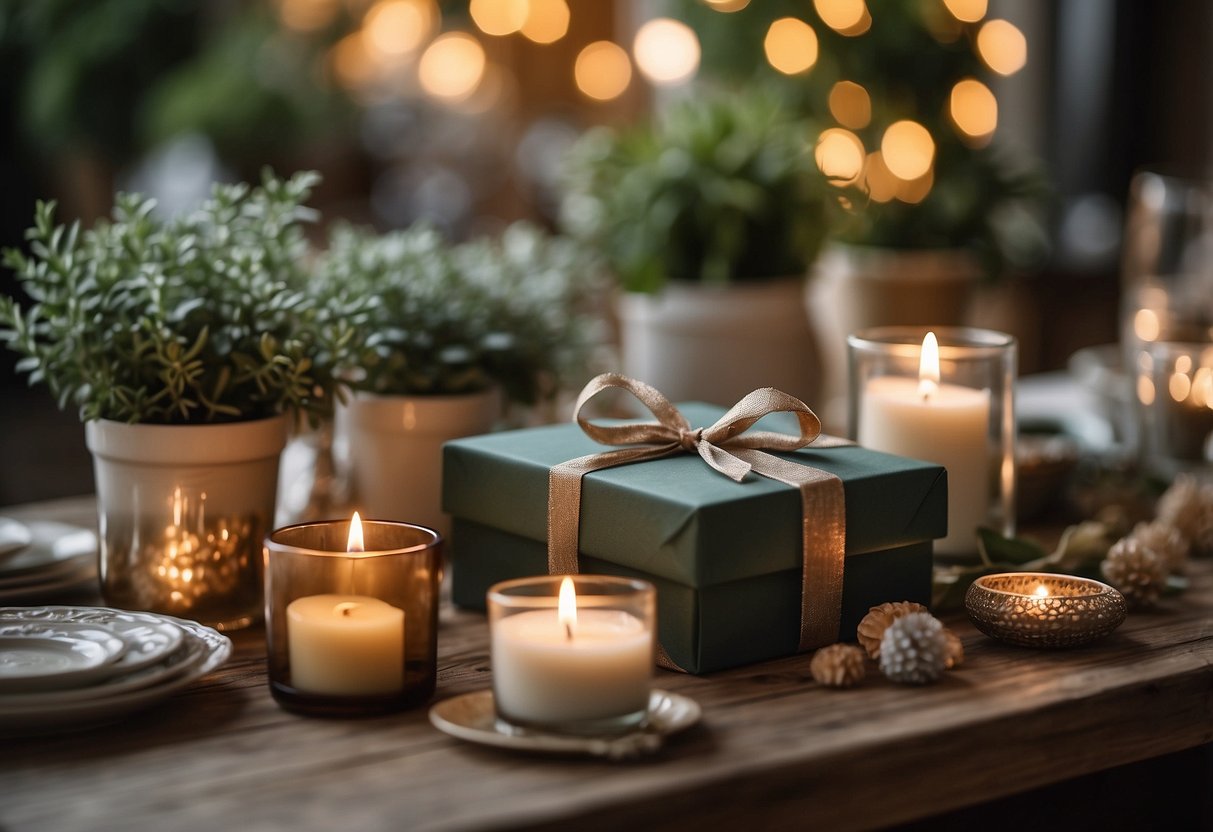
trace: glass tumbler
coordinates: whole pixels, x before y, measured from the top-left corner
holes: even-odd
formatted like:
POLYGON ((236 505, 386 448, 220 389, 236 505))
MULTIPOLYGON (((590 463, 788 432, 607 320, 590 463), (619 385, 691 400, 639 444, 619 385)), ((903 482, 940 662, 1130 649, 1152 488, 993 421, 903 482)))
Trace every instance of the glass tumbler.
POLYGON ((265 610, 270 689, 277 702, 288 710, 314 715, 349 716, 380 714, 423 703, 433 694, 436 682, 438 612, 443 540, 433 529, 407 523, 372 520, 362 521, 363 543, 356 547, 350 534, 350 520, 305 523, 277 529, 265 541, 265 610))

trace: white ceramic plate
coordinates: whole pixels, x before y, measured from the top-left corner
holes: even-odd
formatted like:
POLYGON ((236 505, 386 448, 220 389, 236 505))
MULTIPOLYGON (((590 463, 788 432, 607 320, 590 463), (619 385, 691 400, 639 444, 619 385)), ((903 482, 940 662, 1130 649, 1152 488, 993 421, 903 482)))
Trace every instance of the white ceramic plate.
POLYGON ((35 607, 0 607, 0 625, 12 622, 53 622, 64 627, 101 627, 113 633, 128 643, 129 649, 114 666, 114 673, 129 673, 159 662, 172 653, 182 644, 183 630, 173 623, 153 614, 105 608, 50 606, 35 607))
POLYGON ((219 667, 230 655, 232 647, 231 640, 209 627, 169 616, 157 616, 163 620, 174 623, 184 631, 186 643, 198 645, 200 659, 185 671, 163 678, 151 685, 80 701, 36 703, 25 705, 0 707, 0 733, 8 735, 27 735, 68 730, 117 720, 138 710, 152 706, 219 667))
POLYGON ((457 696, 435 704, 428 713, 431 723, 445 733, 473 743, 529 752, 571 755, 585 755, 622 759, 656 751, 661 747, 666 736, 686 729, 697 723, 701 715, 700 706, 692 698, 654 688, 650 693, 649 714, 645 725, 620 735, 587 737, 545 733, 512 725, 499 719, 496 714, 492 690, 483 690, 457 696))
POLYGON ((11 555, 28 546, 32 538, 29 528, 24 524, 14 519, 0 517, 0 564, 11 555))
POLYGON ((15 585, 0 586, 0 603, 27 602, 41 602, 72 590, 97 589, 97 565, 94 558, 90 557, 66 573, 56 572, 46 577, 40 577, 33 582, 23 581, 15 585))
POLYGON ((0 624, 0 693, 63 689, 82 686, 99 679, 110 673, 110 667, 127 651, 127 642, 107 630, 95 627, 63 627, 54 623, 27 622, 0 624))
POLYGON ((82 527, 50 521, 32 521, 27 524, 30 535, 30 542, 24 549, 0 560, 0 578, 7 579, 22 575, 37 574, 64 561, 97 556, 97 538, 94 532, 82 527))

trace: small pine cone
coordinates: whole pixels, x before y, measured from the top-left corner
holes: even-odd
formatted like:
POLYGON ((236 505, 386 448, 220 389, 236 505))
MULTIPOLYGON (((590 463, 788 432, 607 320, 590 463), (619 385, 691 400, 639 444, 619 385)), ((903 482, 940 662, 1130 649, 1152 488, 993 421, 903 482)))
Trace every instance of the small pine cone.
POLYGON ((1145 547, 1152 550, 1161 557, 1171 573, 1175 574, 1183 572, 1189 552, 1188 540, 1173 526, 1161 520, 1150 523, 1137 523, 1130 536, 1142 543, 1145 547))
POLYGON ((864 651, 853 645, 838 643, 818 650, 811 659, 809 668, 812 676, 817 683, 825 686, 837 688, 849 688, 862 681, 866 673, 864 651))
POLYGON ((857 640, 871 659, 879 660, 881 649, 881 641, 888 626, 896 619, 914 612, 928 612, 927 608, 920 604, 912 602, 891 602, 870 608, 869 612, 861 621, 857 629, 857 640))
POLYGON ((1130 607, 1147 607, 1156 602, 1167 582, 1168 572, 1166 563, 1158 553, 1133 537, 1127 537, 1115 544, 1101 564, 1101 571, 1104 577, 1123 594, 1130 607))
POLYGON ((1176 528, 1189 542, 1191 555, 1213 555, 1213 486, 1203 484, 1193 475, 1181 474, 1175 480, 1171 487, 1160 497, 1156 507, 1157 519, 1176 528))
POLYGON ((945 661, 945 669, 950 670, 960 666, 963 662, 964 658, 964 650, 963 645, 959 637, 950 628, 945 628, 944 633, 947 640, 947 653, 945 661))
POLYGON ((880 669, 893 682, 923 684, 935 681, 942 673, 946 666, 948 655, 948 642, 943 626, 936 618, 925 612, 914 612, 895 619, 886 629, 881 642, 880 669))

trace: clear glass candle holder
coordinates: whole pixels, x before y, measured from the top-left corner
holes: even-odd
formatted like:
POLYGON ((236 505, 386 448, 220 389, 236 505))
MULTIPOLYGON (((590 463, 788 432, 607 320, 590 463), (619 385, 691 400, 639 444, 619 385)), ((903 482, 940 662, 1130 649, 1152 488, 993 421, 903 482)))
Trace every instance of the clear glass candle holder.
POLYGON ((849 382, 849 436, 864 447, 939 464, 948 471, 948 535, 935 543, 935 552, 944 560, 964 561, 977 558, 977 527, 989 527, 1008 535, 1014 534, 1016 481, 1014 392, 1018 349, 1014 337, 994 331, 967 328, 884 327, 860 331, 848 336, 849 382), (938 349, 931 344, 927 333, 933 333, 938 349))
POLYGON ((303 523, 274 530, 265 541, 265 610, 269 680, 272 695, 290 711, 327 716, 371 715, 403 709, 429 700, 436 686, 438 612, 443 540, 433 529, 401 522, 363 520, 364 551, 348 551, 350 520, 303 523))
POLYGON ((1142 463, 1147 470, 1167 478, 1186 471, 1209 470, 1213 463, 1213 341, 1183 342, 1162 341, 1145 345, 1138 355, 1136 363, 1136 393, 1142 430, 1142 463))
POLYGON ((487 592, 494 698, 498 717, 510 724, 553 732, 594 735, 620 733, 643 723, 647 717, 655 646, 655 588, 648 582, 611 576, 577 575, 524 578, 496 584, 487 592))

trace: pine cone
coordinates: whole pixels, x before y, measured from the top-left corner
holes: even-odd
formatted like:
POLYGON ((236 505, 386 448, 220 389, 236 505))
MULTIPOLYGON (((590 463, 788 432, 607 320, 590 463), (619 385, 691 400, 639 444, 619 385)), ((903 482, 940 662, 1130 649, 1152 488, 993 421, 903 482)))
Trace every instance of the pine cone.
POLYGON ((881 641, 880 668, 887 678, 895 682, 917 684, 933 683, 942 673, 948 660, 948 641, 943 626, 936 618, 925 612, 913 612, 895 619, 886 629, 881 641))
POLYGON ((810 660, 810 673, 816 682, 824 686, 839 688, 849 688, 859 683, 865 677, 866 671, 864 653, 858 646, 839 643, 819 649, 810 660))
POLYGON ((928 612, 927 608, 920 604, 912 602, 891 602, 870 608, 869 612, 860 622, 857 629, 857 640, 871 659, 879 660, 883 635, 888 626, 896 619, 911 613, 919 612, 924 613, 928 612))
POLYGON ((1190 545, 1191 554, 1208 556, 1213 553, 1213 486, 1203 484, 1192 475, 1180 474, 1159 500, 1156 507, 1157 519, 1174 527, 1184 536, 1190 545))
POLYGON ((945 628, 944 633, 947 640, 947 653, 945 661, 945 669, 950 670, 960 666, 963 662, 964 658, 964 650, 963 645, 959 637, 950 628, 945 628))
POLYGON ((1167 582, 1168 570, 1165 561, 1155 550, 1148 548, 1139 540, 1133 537, 1127 537, 1115 544, 1101 564, 1101 571, 1104 577, 1123 594, 1130 607, 1147 607, 1156 602, 1167 582))
POLYGON ((1185 566, 1189 551, 1188 541, 1173 525, 1163 521, 1156 521, 1151 523, 1140 523, 1135 526, 1130 536, 1137 540, 1160 556, 1172 574, 1181 573, 1185 566))

